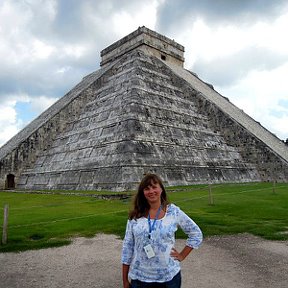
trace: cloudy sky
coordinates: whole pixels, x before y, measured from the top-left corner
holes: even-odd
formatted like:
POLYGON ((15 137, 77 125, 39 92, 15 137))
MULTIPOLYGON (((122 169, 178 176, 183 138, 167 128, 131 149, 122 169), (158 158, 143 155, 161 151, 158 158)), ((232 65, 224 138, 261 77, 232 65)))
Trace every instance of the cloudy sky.
POLYGON ((219 93, 226 97, 282 140, 288 139, 288 0, 282 0, 147 0, 0 0, 0 147, 38 115, 75 86, 83 77, 99 68, 101 50, 143 25, 173 39, 185 47, 185 68, 197 73, 201 79, 212 84, 219 93))

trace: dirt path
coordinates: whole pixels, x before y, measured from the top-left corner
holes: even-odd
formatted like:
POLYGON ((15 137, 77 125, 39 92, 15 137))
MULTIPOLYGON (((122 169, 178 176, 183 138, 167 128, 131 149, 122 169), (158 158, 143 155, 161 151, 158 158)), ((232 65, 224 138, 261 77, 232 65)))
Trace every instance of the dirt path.
MULTIPOLYGON (((121 270, 120 257, 122 245, 122 241, 112 235, 99 235, 92 239, 83 238, 77 238, 70 246, 17 253, 0 253, 0 288, 6 288, 49 288, 77 288, 108 288, 121 287, 121 270)), ((271 288, 288 288, 288 242, 268 241, 246 234, 236 236, 216 237, 207 238, 199 250, 195 250, 182 264, 183 288, 229 288, 248 288, 252 287, 271 288)), ((177 240, 177 246, 183 247, 185 240, 177 240)))

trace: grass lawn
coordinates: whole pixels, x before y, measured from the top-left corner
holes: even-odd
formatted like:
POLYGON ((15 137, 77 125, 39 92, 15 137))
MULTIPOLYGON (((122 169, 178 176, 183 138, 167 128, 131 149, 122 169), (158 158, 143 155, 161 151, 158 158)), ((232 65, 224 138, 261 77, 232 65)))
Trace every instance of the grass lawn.
MULTIPOLYGON (((8 192, 0 192, 0 222, 2 226, 4 204, 9 204, 8 244, 0 246, 0 252, 11 251, 17 251, 47 247, 53 247, 68 244, 71 238, 77 236, 91 237, 100 232, 105 233, 111 233, 124 237, 128 211, 132 200, 103 200, 93 197, 56 194, 20 194, 8 192)), ((246 232, 273 240, 288 240, 288 183, 277 183, 274 194, 271 183, 250 183, 248 184, 221 184, 212 186, 213 205, 209 196, 209 188, 205 185, 182 186, 168 188, 167 190, 170 201, 176 204, 194 220, 201 228, 205 236, 242 233, 246 232)), ((185 237, 184 233, 178 232, 177 237, 185 237)), ((105 195, 110 194, 105 191, 105 195)))

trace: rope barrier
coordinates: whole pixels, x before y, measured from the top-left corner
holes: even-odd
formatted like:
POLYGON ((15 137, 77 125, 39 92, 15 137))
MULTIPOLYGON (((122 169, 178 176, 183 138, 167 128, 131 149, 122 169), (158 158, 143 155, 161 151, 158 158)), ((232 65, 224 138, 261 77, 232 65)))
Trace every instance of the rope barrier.
MULTIPOLYGON (((128 214, 128 209, 124 209, 126 210, 121 210, 102 213, 93 214, 68 218, 58 219, 50 221, 46 221, 34 223, 19 225, 9 225, 9 228, 17 228, 34 226, 39 225, 48 225, 54 223, 73 220, 94 217, 125 212, 128 214)), ((271 186, 266 188, 250 189, 242 191, 236 192, 230 192, 218 194, 213 194, 214 198, 216 196, 233 195, 246 193, 260 191, 267 190, 271 190, 271 186)), ((34 208, 44 208, 56 206, 60 206, 62 205, 49 204, 48 205, 34 206, 19 208, 10 208, 10 210, 24 210, 34 208)), ((187 198, 175 201, 176 205, 178 203, 194 200, 204 199, 208 197, 208 195, 204 195, 204 196, 193 197, 191 198, 187 198)), ((84 203, 91 202, 91 200, 84 201, 78 202, 80 201, 66 202, 65 203, 71 204, 78 203, 84 203)), ((276 188, 282 188, 287 186, 281 185, 283 186, 279 186, 276 188)), ((94 201, 97 200, 97 201, 101 201, 101 199, 94 199, 94 201)), ((0 207, 1 211, 2 210, 4 208, 0 207)))
POLYGON ((83 216, 79 216, 70 218, 66 218, 49 221, 45 221, 34 223, 18 225, 9 225, 9 228, 17 228, 34 226, 39 225, 48 225, 54 223, 60 222, 73 220, 78 219, 88 218, 92 217, 96 217, 105 215, 114 214, 125 212, 127 212, 127 210, 117 210, 119 211, 105 212, 107 213, 93 214, 83 216))
POLYGON ((77 204, 86 203, 90 202, 101 201, 101 199, 89 199, 91 200, 79 201, 74 201, 61 203, 61 205, 55 203, 55 204, 50 203, 50 204, 33 206, 21 207, 17 207, 9 209, 11 210, 25 210, 35 208, 45 208, 61 206, 68 204, 77 204))

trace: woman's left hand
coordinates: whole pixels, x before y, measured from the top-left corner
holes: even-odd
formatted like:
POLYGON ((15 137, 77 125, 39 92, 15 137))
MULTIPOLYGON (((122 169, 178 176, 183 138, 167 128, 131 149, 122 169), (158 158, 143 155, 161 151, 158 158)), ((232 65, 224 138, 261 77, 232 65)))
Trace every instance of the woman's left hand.
POLYGON ((182 254, 178 252, 175 248, 172 248, 171 251, 170 255, 173 259, 174 257, 174 260, 178 260, 180 262, 184 260, 184 258, 182 254))

